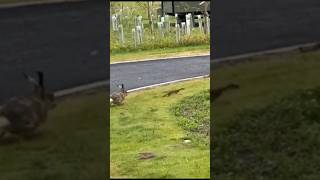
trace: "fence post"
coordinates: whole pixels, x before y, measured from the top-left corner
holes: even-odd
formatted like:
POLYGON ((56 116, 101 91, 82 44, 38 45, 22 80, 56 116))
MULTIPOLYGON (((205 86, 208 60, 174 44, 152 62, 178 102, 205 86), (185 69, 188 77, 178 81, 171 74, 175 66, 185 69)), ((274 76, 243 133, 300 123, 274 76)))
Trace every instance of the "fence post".
POLYGON ((134 27, 132 30, 132 35, 134 43, 134 46, 136 49, 137 43, 136 31, 134 27))
POLYGON ((176 24, 176 43, 179 43, 180 41, 180 25, 178 24, 176 24))
POLYGON ((120 23, 119 28, 119 39, 121 46, 124 46, 124 42, 125 44, 124 39, 123 27, 120 23))

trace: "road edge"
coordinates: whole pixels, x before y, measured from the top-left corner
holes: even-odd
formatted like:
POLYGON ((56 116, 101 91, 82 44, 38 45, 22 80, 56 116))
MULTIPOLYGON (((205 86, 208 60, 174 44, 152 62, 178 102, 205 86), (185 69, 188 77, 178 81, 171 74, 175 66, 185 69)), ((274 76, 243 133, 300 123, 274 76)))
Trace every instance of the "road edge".
POLYGON ((208 75, 205 75, 193 77, 181 79, 177 80, 169 81, 161 83, 159 83, 151 85, 141 87, 128 90, 127 91, 128 93, 133 92, 149 89, 155 88, 155 87, 168 85, 180 82, 188 81, 197 79, 208 78, 210 77, 209 73, 208 75))
POLYGON ((51 0, 43 1, 39 0, 41 1, 26 2, 10 3, 0 4, 0 9, 6 9, 22 7, 28 6, 39 5, 47 5, 51 4, 68 3, 74 3, 87 1, 89 0, 51 0))
MULTIPOLYGON (((238 55, 225 57, 223 58, 219 58, 212 61, 215 65, 220 64, 230 64, 239 63, 250 60, 250 58, 260 56, 266 55, 279 54, 298 50, 302 48, 302 49, 307 48, 305 49, 316 47, 320 47, 320 43, 318 42, 311 42, 313 43, 297 44, 299 45, 288 46, 280 48, 272 49, 268 50, 242 54, 238 55), (243 60, 245 61, 240 61, 243 60)), ((59 90, 54 93, 56 97, 61 97, 70 95, 84 91, 109 85, 109 80, 105 80, 103 81, 99 81, 92 83, 87 84, 61 90, 59 90)), ((128 92, 132 92, 153 88, 158 86, 167 85, 180 82, 196 79, 204 78, 207 77, 211 77, 208 75, 202 75, 204 76, 199 76, 187 78, 171 81, 166 82, 137 88, 128 90, 128 92)), ((164 59, 160 59, 158 60, 162 60, 164 59)))
POLYGON ((205 54, 190 56, 172 56, 160 58, 155 58, 145 59, 130 61, 126 61, 118 62, 110 63, 110 65, 124 64, 133 63, 143 62, 152 61, 168 60, 183 58, 187 58, 200 57, 205 57, 210 56, 210 53, 203 53, 205 54))

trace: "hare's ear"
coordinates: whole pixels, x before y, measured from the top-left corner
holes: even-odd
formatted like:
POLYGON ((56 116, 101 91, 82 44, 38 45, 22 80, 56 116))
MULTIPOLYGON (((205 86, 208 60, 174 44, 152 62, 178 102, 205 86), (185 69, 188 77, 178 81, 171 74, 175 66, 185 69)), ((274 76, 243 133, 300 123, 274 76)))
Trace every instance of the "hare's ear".
POLYGON ((37 71, 38 76, 39 80, 38 83, 40 87, 44 88, 44 81, 43 72, 41 71, 37 71))
POLYGON ((25 73, 23 71, 23 75, 28 81, 30 83, 36 87, 40 86, 39 85, 36 80, 25 73))
POLYGON ((45 96, 45 92, 44 81, 44 77, 42 76, 44 76, 42 71, 37 71, 38 77, 38 83, 40 87, 40 90, 41 96, 44 100, 45 96))

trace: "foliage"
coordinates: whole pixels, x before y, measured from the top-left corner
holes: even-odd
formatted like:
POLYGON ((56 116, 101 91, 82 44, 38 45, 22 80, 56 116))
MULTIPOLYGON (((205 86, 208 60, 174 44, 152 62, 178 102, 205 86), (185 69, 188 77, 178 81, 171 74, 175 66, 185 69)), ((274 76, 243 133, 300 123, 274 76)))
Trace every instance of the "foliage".
POLYGON ((214 156, 216 167, 215 171, 217 176, 222 175, 231 178, 240 177, 244 179, 268 179, 281 180, 288 179, 292 180, 297 179, 301 180, 313 177, 320 177, 319 169, 317 165, 320 159, 320 154, 319 150, 320 146, 320 88, 310 90, 295 93, 285 98, 278 100, 263 108, 255 110, 248 110, 234 116, 232 122, 227 130, 215 135, 215 145, 214 156))
POLYGON ((209 143, 210 125, 210 95, 209 90, 205 90, 192 96, 186 97, 172 108, 173 113, 177 116, 177 120, 179 125, 180 125, 185 129, 195 135, 206 139, 201 142, 206 141, 207 145, 209 143))

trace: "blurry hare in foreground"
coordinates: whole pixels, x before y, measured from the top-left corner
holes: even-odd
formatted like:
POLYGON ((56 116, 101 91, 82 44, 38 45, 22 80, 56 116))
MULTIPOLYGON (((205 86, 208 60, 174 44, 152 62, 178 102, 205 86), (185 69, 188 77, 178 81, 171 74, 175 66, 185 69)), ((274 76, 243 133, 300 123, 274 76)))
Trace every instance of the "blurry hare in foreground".
POLYGON ((39 78, 38 82, 33 78, 23 73, 24 76, 34 87, 33 91, 31 95, 19 97, 15 97, 11 98, 8 102, 3 105, 0 110, 0 138, 8 134, 13 134, 22 136, 34 133, 39 126, 46 121, 49 110, 55 107, 54 100, 54 94, 45 90, 44 83, 43 72, 37 72, 39 78))

